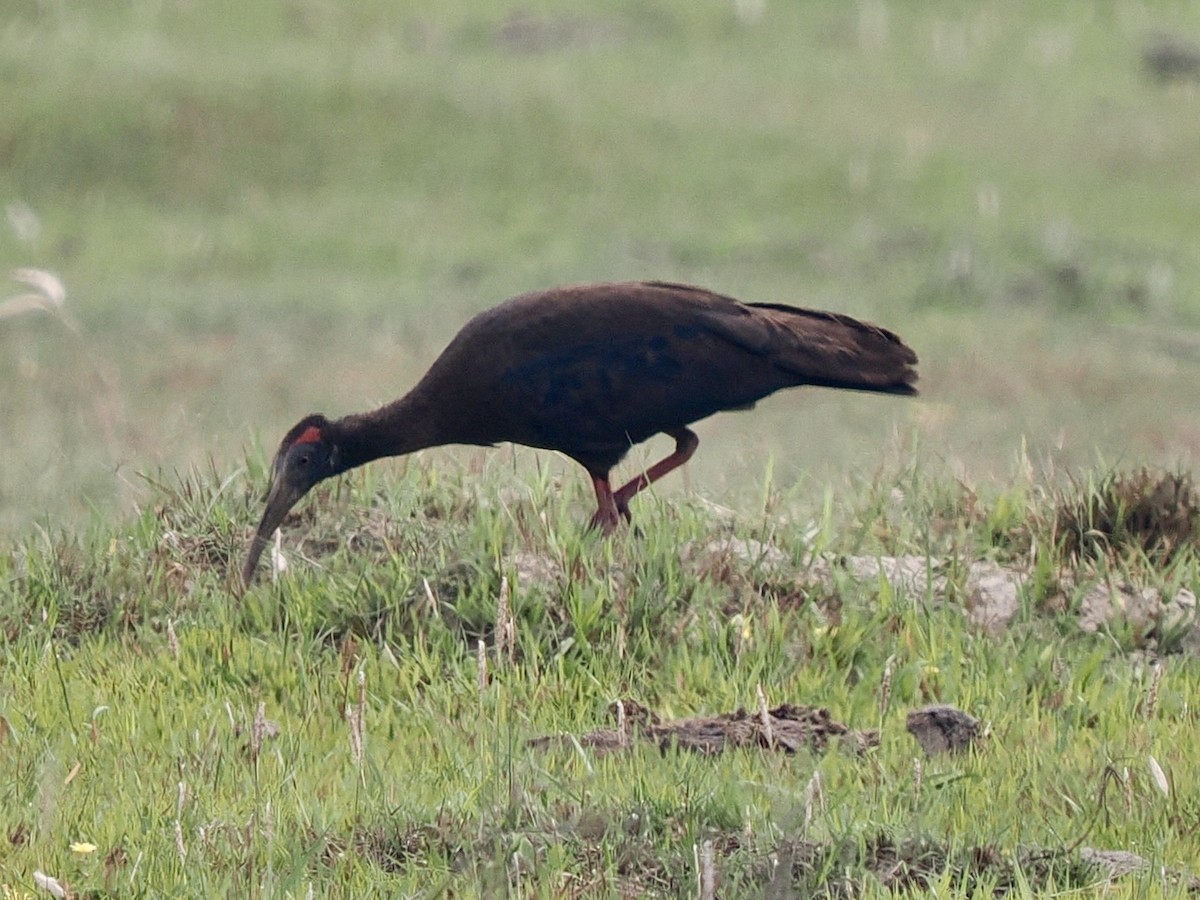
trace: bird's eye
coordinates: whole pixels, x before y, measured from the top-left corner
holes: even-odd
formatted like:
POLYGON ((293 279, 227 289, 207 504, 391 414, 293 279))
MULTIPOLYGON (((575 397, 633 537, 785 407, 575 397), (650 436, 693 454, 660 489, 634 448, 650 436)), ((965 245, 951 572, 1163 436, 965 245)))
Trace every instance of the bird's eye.
POLYGON ((299 456, 298 461, 301 466, 308 466, 310 461, 309 455, 306 454, 299 456))

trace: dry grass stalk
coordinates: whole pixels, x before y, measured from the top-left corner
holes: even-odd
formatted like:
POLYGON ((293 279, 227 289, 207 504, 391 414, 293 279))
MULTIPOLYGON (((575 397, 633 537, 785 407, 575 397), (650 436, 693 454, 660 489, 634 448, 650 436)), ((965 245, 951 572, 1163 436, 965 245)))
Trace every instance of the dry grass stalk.
POLYGON ((265 703, 260 702, 256 711, 252 724, 250 749, 252 761, 257 761, 265 738, 268 732, 268 725, 265 713, 265 703))
POLYGON ((169 650, 174 658, 178 659, 180 655, 180 645, 172 620, 168 618, 166 624, 166 633, 168 646, 169 650))
POLYGON ((712 840, 706 840, 698 847, 698 871, 699 889, 698 894, 701 900, 714 900, 716 895, 715 888, 715 874, 714 849, 712 840))
POLYGON ((1154 756, 1150 755, 1147 761, 1150 772, 1155 784, 1158 789, 1166 798, 1170 798, 1170 786, 1166 774, 1157 761, 1154 756))
POLYGON ((1065 691, 1069 686, 1069 681, 1071 673, 1070 668, 1062 657, 1055 656, 1052 662, 1051 668, 1052 674, 1060 691, 1065 691))
POLYGON ((627 720, 625 706, 621 699, 617 699, 615 703, 616 708, 617 726, 617 731, 621 745, 626 745, 629 741, 627 720))
POLYGON ((1152 668, 1152 675, 1144 709, 1144 718, 1148 720, 1153 718, 1156 708, 1158 700, 1160 687, 1165 669, 1165 664, 1160 661, 1154 664, 1152 668))
POLYGON ((12 273, 12 278, 32 288, 51 305, 60 308, 65 304, 66 292, 63 282, 53 273, 45 270, 28 267, 15 269, 12 273))
POLYGON ((880 719, 884 719, 890 704, 890 697, 892 685, 894 655, 890 655, 886 660, 881 682, 879 709, 880 719))
POLYGON ((915 807, 919 802, 921 793, 923 778, 923 765, 920 758, 914 758, 913 773, 914 780, 913 791, 913 802, 915 807))
POLYGON ((765 693, 760 682, 756 686, 756 690, 759 707, 759 715, 766 739, 768 748, 773 748, 775 744, 773 731, 772 718, 770 714, 765 693))
POLYGON ((177 818, 174 822, 174 828, 176 849, 181 863, 186 863, 187 855, 187 850, 184 839, 181 821, 177 818))
POLYGON ((66 293, 64 283, 54 274, 44 270, 32 268, 18 268, 11 273, 13 279, 35 289, 31 292, 12 296, 0 303, 0 320, 35 312, 44 312, 54 315, 73 327, 64 312, 66 293))
POLYGON ((422 580, 426 598, 431 614, 436 618, 441 619, 438 601, 435 593, 428 579, 423 577, 422 580))
POLYGON ((364 738, 365 702, 365 669, 360 667, 357 680, 358 688, 356 701, 348 711, 348 719, 352 757, 356 765, 361 766, 363 757, 364 738))
POLYGON ((487 658, 486 648, 482 639, 477 641, 477 688, 479 693, 483 694, 486 690, 488 683, 487 658))
POLYGON ((270 565, 272 577, 272 583, 277 583, 278 579, 288 569, 288 562, 282 547, 282 533, 278 528, 274 534, 274 540, 270 552, 270 565))
MULTIPOLYGON (((86 342, 80 341, 76 348, 86 365, 84 386, 91 403, 92 418, 90 425, 103 440, 112 456, 119 457, 127 455, 128 447, 118 436, 118 426, 126 421, 125 400, 117 382, 116 369, 109 361, 97 357, 86 342)), ((66 291, 62 281, 53 273, 41 269, 22 268, 12 271, 12 278, 33 288, 33 292, 13 296, 0 302, 0 321, 32 312, 48 313, 65 326, 77 339, 81 337, 81 329, 69 314, 65 305, 66 291)))
POLYGON ((397 657, 387 642, 383 642, 381 645, 381 653, 386 660, 397 670, 401 670, 401 666, 397 657))
POLYGON ((497 664, 502 665, 506 659, 510 665, 515 661, 515 626, 510 613, 510 591, 507 576, 502 576, 500 586, 495 629, 495 644, 497 664))
POLYGON ((805 800, 805 810, 803 827, 806 832, 811 825, 815 804, 819 802, 823 813, 825 808, 825 804, 819 771, 815 771, 806 787, 805 800))

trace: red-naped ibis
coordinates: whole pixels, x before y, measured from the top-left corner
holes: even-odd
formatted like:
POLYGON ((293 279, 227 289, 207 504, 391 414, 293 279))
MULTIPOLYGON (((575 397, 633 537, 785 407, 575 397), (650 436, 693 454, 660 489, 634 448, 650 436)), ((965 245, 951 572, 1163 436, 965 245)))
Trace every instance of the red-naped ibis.
POLYGON ((591 477, 599 505, 592 522, 608 533, 630 515, 629 502, 635 494, 690 459, 699 442, 689 425, 718 411, 745 409, 781 388, 808 385, 906 395, 915 394, 917 355, 892 332, 844 315, 771 303, 743 303, 698 287, 660 282, 626 282, 569 286, 517 296, 474 317, 461 329, 415 387, 400 399, 373 411, 332 420, 317 414, 306 416, 286 434, 275 457, 266 507, 241 575, 248 584, 268 540, 293 506, 318 482, 375 459, 444 444, 491 445, 504 441, 559 451, 581 463, 591 477), (675 439, 675 451, 614 491, 609 473, 632 447, 661 431, 675 439))

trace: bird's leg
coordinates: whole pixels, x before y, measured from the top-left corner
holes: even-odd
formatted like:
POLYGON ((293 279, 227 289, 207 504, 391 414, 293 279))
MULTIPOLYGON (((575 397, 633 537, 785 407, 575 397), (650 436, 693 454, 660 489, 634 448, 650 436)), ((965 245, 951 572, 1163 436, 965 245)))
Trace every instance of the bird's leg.
POLYGON ((689 429, 682 428, 667 433, 676 440, 676 447, 674 452, 631 480, 616 491, 613 496, 616 511, 627 520, 632 519, 628 504, 632 497, 665 475, 687 462, 697 449, 699 442, 697 435, 689 429))
POLYGON ((593 473, 591 476, 598 503, 598 508, 592 519, 591 526, 600 528, 604 534, 611 534, 620 522, 620 515, 608 477, 607 473, 603 476, 599 476, 593 473))

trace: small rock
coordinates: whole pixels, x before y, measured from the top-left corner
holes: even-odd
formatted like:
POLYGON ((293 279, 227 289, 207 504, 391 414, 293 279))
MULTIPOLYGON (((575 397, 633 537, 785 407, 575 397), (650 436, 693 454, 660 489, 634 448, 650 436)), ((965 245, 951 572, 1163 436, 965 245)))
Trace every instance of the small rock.
POLYGON ((535 553, 522 551, 513 554, 505 560, 505 568, 515 573, 517 585, 521 590, 536 586, 540 588, 551 588, 561 583, 563 576, 562 566, 555 559, 535 553))
POLYGON ((980 728, 978 720, 954 707, 945 705, 935 705, 908 712, 906 728, 914 737, 928 756, 932 756, 949 751, 956 752, 966 749, 978 738, 980 728))
POLYGON ((834 572, 840 569, 859 581, 877 580, 881 574, 894 586, 901 587, 908 592, 924 594, 930 586, 929 574, 933 573, 932 587, 935 593, 944 590, 946 577, 936 574, 940 561, 923 556, 908 555, 899 557, 885 556, 844 556, 831 559, 822 559, 815 561, 810 570, 810 576, 823 583, 832 584, 834 572))
POLYGON ((1187 626, 1196 617, 1196 596, 1189 590, 1181 590, 1168 601, 1164 602, 1160 591, 1153 587, 1136 588, 1126 585, 1095 584, 1085 595, 1080 603, 1078 616, 1080 628, 1087 632, 1094 632, 1117 621, 1123 621, 1139 633, 1146 634, 1154 629, 1173 631, 1187 626))
POLYGON ((966 582, 967 600, 967 620, 975 626, 991 634, 1001 633, 1010 625, 1020 609, 1019 588, 1019 578, 1017 574, 990 561, 979 561, 971 564, 966 582))
POLYGON ((1108 878, 1113 879, 1150 867, 1149 861, 1131 852, 1116 850, 1099 850, 1083 846, 1080 850, 1080 859, 1085 863, 1107 870, 1108 878))

